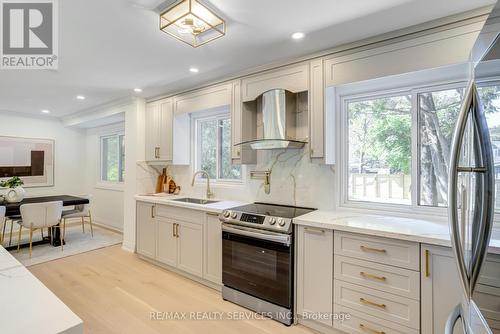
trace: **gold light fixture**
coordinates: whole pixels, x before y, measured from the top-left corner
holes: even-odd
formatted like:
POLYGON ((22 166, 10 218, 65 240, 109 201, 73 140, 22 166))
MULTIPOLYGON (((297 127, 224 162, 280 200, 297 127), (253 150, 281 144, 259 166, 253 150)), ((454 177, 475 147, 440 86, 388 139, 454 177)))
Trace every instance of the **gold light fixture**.
POLYGON ((175 3, 160 14, 160 30, 196 48, 197 47, 221 37, 225 35, 226 29, 225 21, 215 14, 209 9, 203 5, 197 0, 182 0, 175 3))

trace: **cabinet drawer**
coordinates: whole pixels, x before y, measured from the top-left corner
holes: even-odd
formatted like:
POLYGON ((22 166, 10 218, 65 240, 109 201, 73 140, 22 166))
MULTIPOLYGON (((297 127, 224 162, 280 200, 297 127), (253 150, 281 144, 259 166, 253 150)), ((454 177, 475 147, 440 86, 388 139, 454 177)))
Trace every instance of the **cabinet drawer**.
POLYGON ((334 296, 335 304, 351 308, 378 318, 382 319, 415 329, 419 329, 420 325, 420 303, 414 300, 390 294, 376 290, 345 282, 339 280, 335 280, 334 285, 334 296))
POLYGON ((338 320, 334 321, 334 327, 339 330, 349 333, 356 334, 419 334, 419 331, 410 328, 386 321, 376 317, 336 304, 334 306, 335 314, 345 314, 346 317, 344 321, 338 320))
POLYGON ((419 271, 419 250, 418 243, 408 242, 399 240, 375 237, 365 236, 357 234, 335 231, 334 248, 334 254, 339 255, 346 256, 380 263, 409 269, 419 271))
POLYGON ((188 209, 171 206, 165 205, 156 205, 155 216, 174 219, 174 220, 178 220, 192 222, 202 224, 204 220, 204 212, 192 209, 188 209))
POLYGON ((478 284, 474 293, 473 299, 476 303, 480 309, 485 318, 493 320, 500 322, 500 288, 493 287, 480 284, 478 284))
POLYGON ((334 262, 334 267, 335 279, 337 279, 390 293, 396 294, 401 296, 418 300, 420 299, 420 276, 418 272, 410 270, 383 265, 367 261, 335 255, 334 262))

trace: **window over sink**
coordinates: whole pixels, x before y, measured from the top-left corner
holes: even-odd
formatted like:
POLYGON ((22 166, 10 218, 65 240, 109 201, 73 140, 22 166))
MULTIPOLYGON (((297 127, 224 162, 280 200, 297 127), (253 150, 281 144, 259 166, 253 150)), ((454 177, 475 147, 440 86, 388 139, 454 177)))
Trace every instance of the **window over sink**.
MULTIPOLYGON (((242 178, 242 167, 239 165, 233 165, 231 158, 231 120, 229 112, 226 107, 222 111, 207 113, 194 114, 193 121, 194 125, 195 143, 194 156, 195 154, 195 170, 203 170, 207 172, 212 180, 223 182, 240 182, 242 178)), ((204 179, 204 176, 199 177, 204 179)))

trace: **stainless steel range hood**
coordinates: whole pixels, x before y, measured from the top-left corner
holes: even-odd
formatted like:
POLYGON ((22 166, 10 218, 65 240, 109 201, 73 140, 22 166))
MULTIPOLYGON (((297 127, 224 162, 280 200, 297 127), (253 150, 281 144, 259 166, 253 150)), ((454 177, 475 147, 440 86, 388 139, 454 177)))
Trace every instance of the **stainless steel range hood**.
POLYGON ((297 118, 296 99, 296 94, 290 92, 282 89, 275 89, 266 92, 257 98, 257 112, 261 112, 262 118, 262 135, 257 138, 236 144, 242 146, 248 146, 254 150, 268 150, 273 149, 302 148, 307 142, 296 137, 297 118))

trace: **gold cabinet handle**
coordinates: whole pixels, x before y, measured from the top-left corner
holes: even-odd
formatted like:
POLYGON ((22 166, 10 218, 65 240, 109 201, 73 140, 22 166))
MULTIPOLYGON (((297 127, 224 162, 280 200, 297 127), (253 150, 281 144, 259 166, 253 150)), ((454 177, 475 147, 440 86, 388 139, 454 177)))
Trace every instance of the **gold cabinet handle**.
POLYGON ((325 232, 325 230, 323 229, 311 227, 304 227, 304 230, 307 231, 314 233, 324 234, 325 232))
POLYGON ((155 205, 152 205, 151 208, 151 218, 155 218, 155 205))
POLYGON ((360 272, 360 276, 367 278, 373 279, 381 281, 386 281, 387 278, 382 276, 378 276, 364 272, 360 272))
POLYGON ((429 250, 425 250, 425 277, 430 277, 429 260, 430 252, 429 250))
POLYGON ((384 253, 388 252, 384 249, 380 249, 369 247, 362 245, 361 244, 360 248, 362 251, 369 252, 384 253))
POLYGON ((237 156, 240 156, 241 154, 240 150, 237 151, 237 156))
POLYGON ((175 223, 173 224, 172 225, 172 236, 175 237, 176 237, 175 229, 176 225, 175 223))
POLYGON ((371 328, 363 324, 359 324, 359 328, 364 331, 369 333, 376 334, 387 334, 383 331, 378 331, 371 328))
POLYGON ((179 232, 179 224, 175 224, 175 237, 179 238, 180 237, 179 232))
POLYGON ((359 301, 364 304, 367 305, 369 305, 384 309, 386 309, 386 305, 384 304, 380 304, 367 300, 363 298, 360 298, 359 301))

